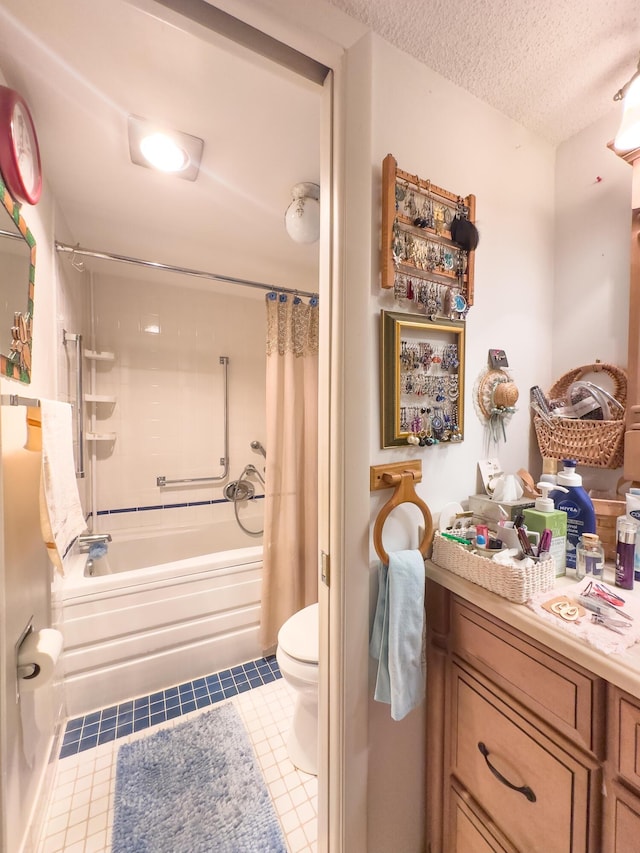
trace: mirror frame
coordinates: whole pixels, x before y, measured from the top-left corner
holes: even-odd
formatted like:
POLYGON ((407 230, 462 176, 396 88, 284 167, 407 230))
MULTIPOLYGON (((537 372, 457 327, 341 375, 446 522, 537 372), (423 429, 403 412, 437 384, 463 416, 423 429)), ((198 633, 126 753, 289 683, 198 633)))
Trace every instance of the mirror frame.
POLYGON ((9 355, 0 352, 0 370, 2 376, 28 384, 31 380, 32 331, 33 323, 36 249, 36 242, 23 217, 20 212, 20 206, 14 199, 0 178, 0 195, 3 205, 30 249, 27 306, 26 312, 14 311, 14 323, 10 330, 11 334, 11 342, 9 355))

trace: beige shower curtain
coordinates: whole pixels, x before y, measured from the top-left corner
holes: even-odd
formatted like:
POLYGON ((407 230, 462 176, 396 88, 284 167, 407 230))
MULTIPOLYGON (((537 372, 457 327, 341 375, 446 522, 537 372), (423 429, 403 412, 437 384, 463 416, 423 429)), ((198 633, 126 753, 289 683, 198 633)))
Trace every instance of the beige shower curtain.
POLYGON ((306 303, 298 297, 269 293, 266 299, 267 323, 266 408, 266 491, 264 537, 264 567, 261 616, 261 642, 266 654, 275 649, 279 627, 295 612, 317 600, 318 550, 317 450, 318 390, 318 301, 315 296, 306 303))

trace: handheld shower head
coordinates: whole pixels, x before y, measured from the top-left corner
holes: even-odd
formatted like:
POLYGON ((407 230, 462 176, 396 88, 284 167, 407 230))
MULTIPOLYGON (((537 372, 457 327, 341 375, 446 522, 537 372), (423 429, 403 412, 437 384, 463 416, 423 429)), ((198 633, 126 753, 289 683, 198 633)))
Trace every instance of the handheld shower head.
POLYGON ((263 445, 259 441, 253 440, 250 445, 252 449, 257 451, 261 453, 266 460, 266 451, 263 445))

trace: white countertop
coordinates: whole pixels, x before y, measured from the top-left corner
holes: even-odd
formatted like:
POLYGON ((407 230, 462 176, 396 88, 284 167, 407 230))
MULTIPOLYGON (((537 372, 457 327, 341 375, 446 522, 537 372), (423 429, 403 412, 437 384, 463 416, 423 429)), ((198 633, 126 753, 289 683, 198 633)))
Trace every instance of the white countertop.
MULTIPOLYGON (((464 599, 477 606, 553 650, 640 699, 640 642, 633 645, 623 654, 607 654, 588 644, 542 618, 526 605, 514 603, 427 560, 425 565, 427 577, 464 599)), ((554 594, 575 594, 576 582, 574 577, 564 576, 556 579, 554 594)), ((632 591, 624 591, 624 598, 632 597, 635 601, 640 602, 640 585, 632 591)), ((603 581, 613 587, 612 570, 606 566, 603 581)))

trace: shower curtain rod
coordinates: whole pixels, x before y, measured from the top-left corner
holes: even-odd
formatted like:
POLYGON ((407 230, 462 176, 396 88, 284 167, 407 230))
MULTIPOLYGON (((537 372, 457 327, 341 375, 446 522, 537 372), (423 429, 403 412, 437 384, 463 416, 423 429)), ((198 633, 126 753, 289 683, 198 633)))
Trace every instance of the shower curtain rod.
POLYGON ((281 293, 286 293, 306 297, 314 297, 318 294, 305 291, 232 277, 219 274, 155 262, 112 253, 96 251, 55 241, 55 247, 58 252, 81 256, 91 257, 158 269, 204 279, 212 280, 281 293))

